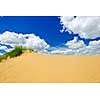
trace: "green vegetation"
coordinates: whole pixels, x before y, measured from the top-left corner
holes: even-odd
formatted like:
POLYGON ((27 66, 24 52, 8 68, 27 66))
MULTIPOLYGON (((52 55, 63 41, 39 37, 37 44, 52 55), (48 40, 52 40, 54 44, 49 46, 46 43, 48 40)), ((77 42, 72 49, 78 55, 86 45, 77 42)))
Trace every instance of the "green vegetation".
POLYGON ((5 55, 0 55, 0 63, 3 59, 7 59, 7 56, 5 55))
POLYGON ((9 58, 7 57, 12 58, 18 56, 20 56, 23 52, 27 50, 32 51, 34 51, 32 49, 28 49, 21 46, 16 46, 15 49, 10 52, 7 53, 3 55, 0 55, 0 62, 3 60, 9 58))

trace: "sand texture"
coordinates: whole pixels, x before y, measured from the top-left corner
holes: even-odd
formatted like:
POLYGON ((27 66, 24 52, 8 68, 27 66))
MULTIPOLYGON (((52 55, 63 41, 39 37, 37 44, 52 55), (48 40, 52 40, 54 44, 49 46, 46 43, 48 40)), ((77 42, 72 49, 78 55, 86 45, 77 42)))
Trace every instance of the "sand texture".
POLYGON ((50 82, 48 83, 55 82, 91 82, 100 82, 100 56, 70 56, 52 55, 45 55, 41 54, 33 53, 26 52, 20 56, 14 58, 8 59, 0 63, 0 82, 4 83, 5 82, 15 82, 13 83, 20 82, 50 82))

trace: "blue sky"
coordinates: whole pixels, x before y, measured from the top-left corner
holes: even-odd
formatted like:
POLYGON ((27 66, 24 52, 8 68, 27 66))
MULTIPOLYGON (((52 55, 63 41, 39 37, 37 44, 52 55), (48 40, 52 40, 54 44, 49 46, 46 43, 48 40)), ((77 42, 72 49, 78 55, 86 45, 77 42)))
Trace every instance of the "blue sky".
POLYGON ((35 17, 29 16, 19 16, 21 17, 17 16, 13 17, 9 16, 10 17, 1 17, 0 20, 0 32, 1 34, 6 31, 9 31, 19 33, 25 33, 23 34, 29 33, 33 33, 39 36, 44 39, 46 39, 44 40, 52 46, 57 46, 62 45, 67 41, 71 39, 73 39, 73 35, 66 34, 66 32, 60 33, 60 31, 62 27, 60 23, 60 18, 59 20, 58 16, 33 16, 35 17))
MULTIPOLYGON (((40 39, 44 39, 44 41, 50 46, 49 50, 50 49, 53 47, 54 47, 54 51, 57 51, 59 47, 60 48, 58 52, 65 52, 67 48, 70 48, 70 46, 75 46, 74 51, 75 54, 76 50, 76 45, 80 45, 83 47, 85 44, 85 48, 90 48, 92 42, 92 45, 95 41, 99 43, 100 38, 99 33, 99 29, 97 29, 100 23, 97 23, 99 19, 98 17, 81 17, 71 16, 67 17, 53 16, 1 16, 0 19, 0 31, 1 37, 0 35, 1 41, 8 39, 4 37, 4 35, 2 39, 2 34, 6 32, 7 31, 11 33, 13 36, 12 32, 14 32, 17 34, 22 33, 23 35, 28 34, 32 34, 32 33, 37 36, 39 36, 40 39), (94 30, 97 30, 96 36, 94 30), (61 31, 62 29, 62 33, 61 31), (71 43, 73 44, 70 44, 71 43), (66 49, 63 49, 64 48, 66 49)), ((7 46, 5 47, 10 48, 10 45, 6 44, 8 43, 0 42, 1 47, 2 46, 7 46)), ((6 52, 2 49, 1 48, 1 53, 4 52, 6 52)), ((69 49, 73 51, 73 48, 69 49)), ((91 51, 89 50, 88 50, 87 53, 91 51)), ((77 50, 81 48, 80 46, 77 50)), ((94 49, 94 46, 91 48, 94 49)), ((83 49, 82 53, 84 51, 83 49)), ((91 52, 93 52, 92 50, 91 52)))
POLYGON ((78 37, 80 40, 84 40, 85 43, 88 44, 88 42, 93 40, 95 39, 84 39, 79 37, 78 35, 69 34, 68 32, 63 32, 63 34, 59 31, 62 29, 62 25, 60 23, 60 19, 58 17, 60 16, 7 16, 3 17, 0 17, 0 34, 1 34, 6 31, 8 31, 20 33, 26 34, 27 33, 33 33, 39 36, 44 39, 46 39, 44 40, 52 46, 63 46, 63 44, 70 40, 71 40, 75 37, 73 36, 78 36, 78 37))

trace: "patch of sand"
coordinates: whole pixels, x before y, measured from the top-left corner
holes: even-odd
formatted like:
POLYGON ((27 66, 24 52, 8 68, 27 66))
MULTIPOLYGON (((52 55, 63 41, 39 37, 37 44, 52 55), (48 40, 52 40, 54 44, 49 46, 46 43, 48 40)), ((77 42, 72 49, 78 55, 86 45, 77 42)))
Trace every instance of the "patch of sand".
POLYGON ((8 59, 7 60, 0 63, 0 82, 100 82, 100 56, 68 56, 50 55, 46 55, 34 53, 27 52, 19 56, 14 58, 8 59))

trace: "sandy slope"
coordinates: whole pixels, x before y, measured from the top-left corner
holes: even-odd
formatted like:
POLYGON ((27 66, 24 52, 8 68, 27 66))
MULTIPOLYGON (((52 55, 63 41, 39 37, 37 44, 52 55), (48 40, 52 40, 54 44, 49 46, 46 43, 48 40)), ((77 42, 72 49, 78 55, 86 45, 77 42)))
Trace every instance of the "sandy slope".
POLYGON ((45 55, 33 53, 25 53, 20 56, 15 58, 9 59, 0 63, 0 82, 100 82, 100 56, 67 56, 49 55, 45 55))

